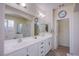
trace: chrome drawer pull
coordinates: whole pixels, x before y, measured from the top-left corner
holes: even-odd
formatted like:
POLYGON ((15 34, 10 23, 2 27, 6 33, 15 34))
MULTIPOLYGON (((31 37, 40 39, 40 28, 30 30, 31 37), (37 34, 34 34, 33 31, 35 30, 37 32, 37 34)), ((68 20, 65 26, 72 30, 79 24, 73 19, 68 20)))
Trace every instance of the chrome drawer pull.
POLYGON ((40 47, 43 48, 45 46, 40 47))
POLYGON ((50 46, 50 41, 49 44, 50 46))
POLYGON ((29 56, 28 53, 27 56, 29 56))
POLYGON ((43 44, 45 42, 40 43, 43 44))
POLYGON ((43 52, 44 51, 41 51, 41 55, 43 52))

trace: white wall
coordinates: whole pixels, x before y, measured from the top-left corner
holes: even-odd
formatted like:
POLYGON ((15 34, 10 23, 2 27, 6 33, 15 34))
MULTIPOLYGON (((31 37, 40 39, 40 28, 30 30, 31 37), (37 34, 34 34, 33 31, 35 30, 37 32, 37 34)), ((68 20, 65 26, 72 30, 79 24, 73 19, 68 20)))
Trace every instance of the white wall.
POLYGON ((71 21, 71 33, 70 40, 71 38, 70 43, 71 41, 70 48, 70 53, 76 55, 78 55, 79 57, 79 45, 78 47, 79 43, 79 4, 75 4, 74 6, 74 10, 73 19, 71 21))
POLYGON ((79 55, 79 12, 74 12, 74 19, 72 21, 72 25, 71 23, 72 27, 72 30, 71 35, 72 33, 71 38, 71 44, 70 53, 75 55, 79 55))
POLYGON ((4 38, 5 40, 4 35, 4 11, 5 5, 1 3, 0 4, 0 55, 4 55, 4 47, 3 49, 4 45, 4 38))

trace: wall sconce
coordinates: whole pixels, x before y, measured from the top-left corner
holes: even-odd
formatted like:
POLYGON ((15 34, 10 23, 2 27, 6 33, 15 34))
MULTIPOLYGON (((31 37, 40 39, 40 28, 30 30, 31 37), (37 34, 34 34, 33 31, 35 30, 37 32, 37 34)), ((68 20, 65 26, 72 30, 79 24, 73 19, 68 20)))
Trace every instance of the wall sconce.
POLYGON ((20 3, 21 6, 25 7, 26 5, 26 3, 20 3))
POLYGON ((42 13, 40 11, 39 13, 39 17, 43 17, 42 18, 46 16, 42 13))
POLYGON ((21 6, 25 8, 26 8, 26 3, 16 3, 16 4, 21 6))

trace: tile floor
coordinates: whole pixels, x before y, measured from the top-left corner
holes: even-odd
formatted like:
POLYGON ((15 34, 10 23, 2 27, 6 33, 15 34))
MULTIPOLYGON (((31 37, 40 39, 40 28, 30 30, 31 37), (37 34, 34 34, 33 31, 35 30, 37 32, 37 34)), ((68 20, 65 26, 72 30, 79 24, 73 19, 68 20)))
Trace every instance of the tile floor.
POLYGON ((67 47, 60 46, 55 50, 50 50, 47 54, 46 56, 66 56, 67 54, 68 52, 69 54, 69 48, 67 47))

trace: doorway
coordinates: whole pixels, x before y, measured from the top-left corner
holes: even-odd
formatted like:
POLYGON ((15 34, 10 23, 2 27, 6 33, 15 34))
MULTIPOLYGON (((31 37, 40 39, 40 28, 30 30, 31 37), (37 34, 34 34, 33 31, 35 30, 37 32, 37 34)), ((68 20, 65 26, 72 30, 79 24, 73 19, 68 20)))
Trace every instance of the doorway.
POLYGON ((69 20, 68 19, 64 19, 62 20, 57 20, 58 26, 58 34, 57 32, 58 38, 57 36, 58 42, 58 46, 70 47, 69 46, 69 40, 70 42, 69 37, 69 32, 70 34, 69 29, 69 20))

